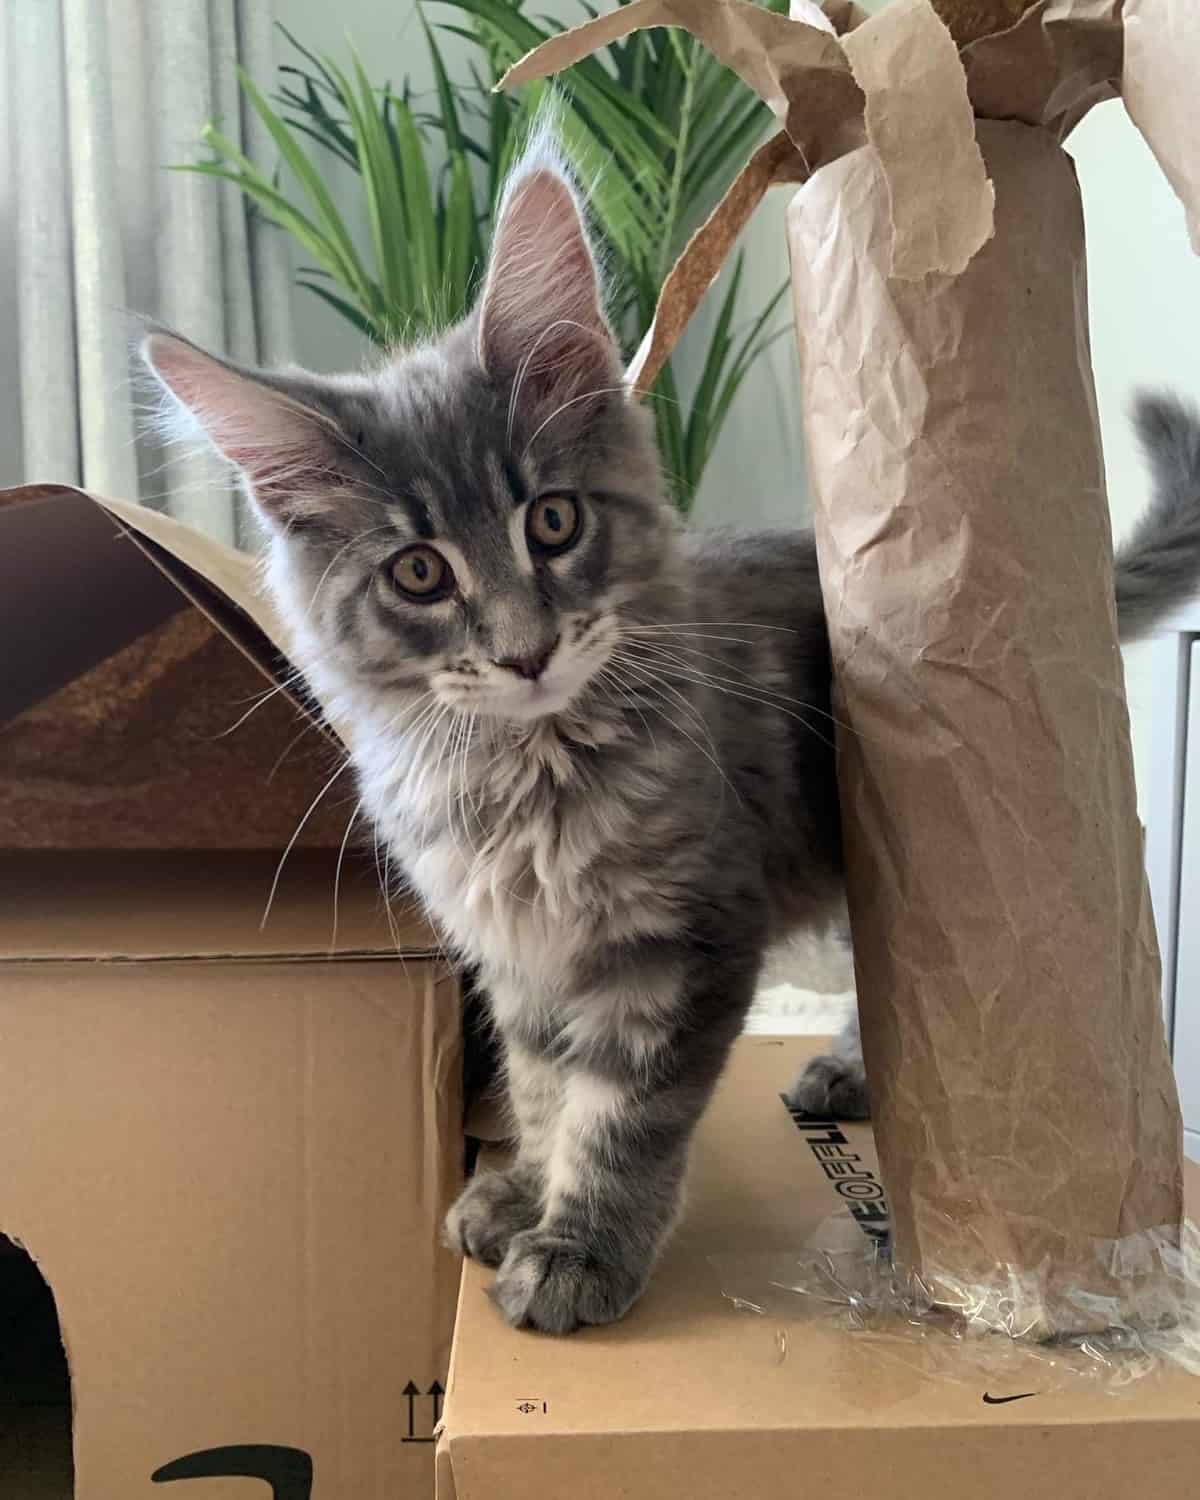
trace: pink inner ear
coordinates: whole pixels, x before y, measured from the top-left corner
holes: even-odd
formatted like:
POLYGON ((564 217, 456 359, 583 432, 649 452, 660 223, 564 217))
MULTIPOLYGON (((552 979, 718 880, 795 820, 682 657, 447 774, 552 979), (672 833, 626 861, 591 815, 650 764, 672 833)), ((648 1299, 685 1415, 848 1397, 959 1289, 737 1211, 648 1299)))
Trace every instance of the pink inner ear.
POLYGON ((576 387, 589 380, 595 385, 610 384, 618 372, 615 347, 601 309, 597 272, 574 198, 566 182, 553 171, 540 167, 516 183, 503 206, 480 308, 479 349, 483 366, 494 374, 522 372, 535 386, 576 387))
POLYGON ((162 383, 193 416, 215 448, 245 473, 256 498, 265 509, 278 508, 329 476, 333 446, 323 418, 249 376, 233 371, 189 344, 165 335, 153 334, 143 344, 143 356, 162 383))

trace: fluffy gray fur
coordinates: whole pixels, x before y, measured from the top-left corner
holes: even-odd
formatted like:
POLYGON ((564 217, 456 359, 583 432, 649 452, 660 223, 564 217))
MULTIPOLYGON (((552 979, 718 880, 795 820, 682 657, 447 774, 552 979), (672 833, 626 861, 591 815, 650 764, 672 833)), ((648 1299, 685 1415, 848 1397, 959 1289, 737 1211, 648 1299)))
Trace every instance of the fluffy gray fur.
MULTIPOLYGON (((268 585, 291 630, 295 660, 334 719, 352 724, 360 809, 451 945, 481 972, 504 1051, 519 1148, 510 1171, 477 1174, 447 1218, 449 1242, 497 1269, 493 1298, 510 1322, 556 1333, 620 1318, 639 1296, 680 1211, 689 1140, 745 1019, 767 946, 808 924, 826 925, 841 901, 841 858, 827 641, 812 534, 684 531, 663 492, 650 421, 625 392, 575 194, 554 162, 532 161, 509 186, 479 307, 436 343, 394 356, 370 373, 337 378, 238 371, 163 333, 150 336, 144 354, 166 389, 238 468, 269 529, 268 585), (581 523, 571 545, 559 547, 576 507, 581 523), (405 587, 444 583, 424 602, 405 587)), ((1163 588, 1174 598, 1197 576, 1200 479, 1195 428, 1174 406, 1157 405, 1160 500, 1120 571, 1122 598, 1143 625, 1163 588)), ((854 1114, 866 1105, 854 1045, 808 1071, 799 1095, 854 1114)))

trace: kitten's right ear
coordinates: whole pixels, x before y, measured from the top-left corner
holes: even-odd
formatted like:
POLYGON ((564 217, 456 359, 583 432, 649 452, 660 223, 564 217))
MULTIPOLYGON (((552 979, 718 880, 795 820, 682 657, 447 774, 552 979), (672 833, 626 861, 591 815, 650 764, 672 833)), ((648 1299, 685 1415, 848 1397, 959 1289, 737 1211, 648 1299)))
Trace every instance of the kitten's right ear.
POLYGON ((567 174, 545 147, 538 150, 531 161, 518 169, 505 191, 497 221, 489 264, 478 308, 478 352, 483 368, 495 377, 521 372, 520 389, 528 396, 551 395, 560 401, 588 388, 603 396, 621 379, 618 349, 603 312, 598 273, 581 212, 567 174))
POLYGON ((178 337, 154 331, 142 341, 141 357, 174 403, 175 413, 166 415, 164 426, 168 437, 185 437, 196 426, 219 453, 242 472, 251 495, 268 521, 285 524, 323 510, 331 487, 339 433, 334 420, 254 374, 228 365, 178 337))

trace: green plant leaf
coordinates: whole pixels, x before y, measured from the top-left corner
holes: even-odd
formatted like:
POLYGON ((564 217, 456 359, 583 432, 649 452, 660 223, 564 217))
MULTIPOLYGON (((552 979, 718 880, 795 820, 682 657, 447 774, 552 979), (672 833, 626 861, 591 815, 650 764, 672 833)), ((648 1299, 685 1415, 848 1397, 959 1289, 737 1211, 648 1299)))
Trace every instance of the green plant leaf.
POLYGON ((350 116, 364 188, 376 264, 389 311, 411 308, 419 295, 420 273, 406 243, 406 209, 402 175, 397 171, 384 109, 393 106, 407 118, 410 128, 414 129, 407 106, 386 94, 381 108, 356 52, 352 51, 355 87, 330 64, 350 116))
POLYGON ((471 293, 483 259, 483 250, 475 208, 474 191, 469 165, 464 152, 457 152, 450 160, 443 233, 444 260, 446 269, 446 317, 451 318, 461 317, 467 309, 471 293))
POLYGON ((360 169, 357 157, 342 150, 334 138, 316 126, 309 124, 303 120, 284 115, 282 117, 289 128, 305 135, 330 152, 355 173, 359 173, 360 169))
MULTIPOLYGON (((349 233, 320 174, 279 116, 275 113, 243 69, 238 68, 238 77, 244 92, 271 135, 283 160, 311 201, 324 234, 336 250, 348 283, 362 298, 368 294, 369 279, 362 265, 349 233)), ((242 158, 245 167, 251 165, 242 158)))
POLYGON ((461 153, 464 149, 464 138, 453 90, 436 37, 427 20, 423 6, 418 3, 417 10, 434 72, 435 84, 441 112, 441 122, 449 153, 461 153))
POLYGON ((410 110, 397 104, 393 122, 392 139, 397 175, 403 194, 403 251, 411 261, 414 310, 431 320, 438 316, 438 266, 439 262, 433 194, 422 145, 410 110))
MULTIPOLYGON (((596 120, 603 122, 611 147, 629 168, 639 171, 645 166, 643 132, 668 140, 667 131, 643 101, 626 92, 594 56, 575 64, 564 77, 564 83, 596 120)), ((551 30, 539 27, 507 0, 442 0, 481 21, 508 44, 509 61, 513 61, 554 34, 551 30)))
POLYGON ((653 384, 650 395, 663 471, 674 503, 682 514, 688 514, 694 499, 695 486, 686 470, 686 457, 682 414, 672 360, 667 360, 653 384))
POLYGON ((293 33, 281 22, 276 21, 276 26, 294 50, 312 65, 324 86, 332 95, 340 97, 340 92, 336 83, 328 71, 326 60, 303 45, 293 33))
POLYGON ((708 419, 707 442, 697 457, 700 473, 707 463, 734 400, 754 361, 774 343, 791 333, 790 326, 783 326, 769 333, 764 332, 767 323, 788 290, 788 284, 784 282, 754 320, 735 351, 729 372, 713 398, 708 419))
POLYGON ((227 140, 214 130, 206 129, 204 137, 207 143, 227 149, 231 160, 239 158, 245 163, 244 168, 226 166, 216 161, 182 165, 171 170, 207 175, 232 182, 242 190, 270 220, 290 233, 336 276, 342 276, 342 264, 336 249, 318 227, 242 157, 227 140))
POLYGON ((296 284, 315 294, 329 305, 374 343, 381 346, 386 344, 387 340, 385 333, 356 306, 327 287, 318 283, 299 279, 296 284))
POLYGON ((694 395, 686 433, 686 466, 689 474, 700 474, 713 439, 710 424, 714 403, 731 349, 730 329, 737 304, 745 262, 744 252, 738 252, 715 324, 711 333, 699 381, 694 395))

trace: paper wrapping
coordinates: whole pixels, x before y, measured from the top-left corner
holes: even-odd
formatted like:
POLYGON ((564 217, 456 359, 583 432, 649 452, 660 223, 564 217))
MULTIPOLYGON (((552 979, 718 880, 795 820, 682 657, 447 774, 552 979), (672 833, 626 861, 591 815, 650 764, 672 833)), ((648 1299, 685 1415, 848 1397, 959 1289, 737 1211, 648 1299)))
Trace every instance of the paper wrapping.
POLYGON ((911 282, 890 273, 888 190, 873 151, 859 150, 816 174, 791 203, 788 225, 819 551, 836 674, 840 785, 862 1025, 883 1171, 893 1206, 897 1261, 917 1270, 936 1301, 966 1308, 988 1325, 1010 1318, 1021 1331, 1105 1327, 1130 1315, 1097 1247, 1178 1225, 1182 1215, 1181 1126, 1160 1015, 1158 957, 1145 877, 1114 609, 1109 519, 1088 349, 1083 215, 1070 159, 1044 130, 983 121, 977 130, 996 193, 995 236, 962 274, 911 282))
POLYGON ((1196 83, 1200 76, 1200 7, 1192 0, 1126 0, 1124 11, 1125 48, 1122 93, 1129 114, 1142 133, 1185 208, 1192 247, 1200 255, 1200 110, 1196 83))

